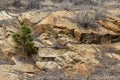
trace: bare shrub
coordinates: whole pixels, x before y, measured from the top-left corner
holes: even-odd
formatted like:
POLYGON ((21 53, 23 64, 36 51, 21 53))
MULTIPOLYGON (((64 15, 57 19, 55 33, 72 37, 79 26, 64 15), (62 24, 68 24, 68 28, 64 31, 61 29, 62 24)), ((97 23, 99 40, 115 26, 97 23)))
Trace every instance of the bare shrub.
POLYGON ((102 53, 104 54, 105 53, 114 53, 115 52, 115 48, 113 47, 109 44, 104 44, 99 48, 101 52, 102 53))
POLYGON ((115 48, 110 45, 112 44, 102 44, 102 45, 97 48, 99 49, 96 49, 96 51, 95 55, 98 60, 99 60, 102 65, 100 68, 96 68, 95 72, 92 72, 92 75, 88 78, 91 80, 92 79, 97 80, 95 79, 108 80, 119 80, 119 71, 120 65, 119 67, 120 62, 114 59, 110 58, 106 56, 106 53, 114 53, 115 52, 115 48))
POLYGON ((39 0, 30 0, 28 5, 26 9, 39 9, 40 7, 40 5, 39 0))
POLYGON ((18 7, 22 6, 21 0, 14 0, 13 5, 13 6, 18 7))
POLYGON ((80 5, 82 4, 87 5, 85 4, 90 5, 96 5, 100 4, 100 1, 96 0, 75 0, 73 1, 74 5, 80 5))
POLYGON ((85 10, 83 12, 79 13, 77 13, 73 20, 73 22, 74 22, 79 26, 81 26, 85 28, 86 27, 93 22, 95 22, 93 18, 92 20, 89 16, 89 12, 85 10))
POLYGON ((100 19, 105 20, 105 15, 109 13, 105 11, 107 10, 105 10, 102 8, 98 9, 95 9, 96 12, 95 19, 96 20, 100 19))

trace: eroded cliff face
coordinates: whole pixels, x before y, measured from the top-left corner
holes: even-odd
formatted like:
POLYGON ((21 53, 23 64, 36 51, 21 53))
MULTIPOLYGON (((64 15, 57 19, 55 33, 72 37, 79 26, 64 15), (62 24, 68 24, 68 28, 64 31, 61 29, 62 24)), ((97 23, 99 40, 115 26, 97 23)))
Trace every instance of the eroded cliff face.
POLYGON ((109 43, 118 42, 120 41, 120 36, 119 25, 120 27, 119 17, 116 16, 120 14, 119 13, 115 16, 109 13, 104 15, 104 20, 103 18, 102 20, 103 16, 96 20, 96 16, 98 16, 98 15, 94 10, 90 10, 88 11, 75 11, 71 12, 67 11, 59 11, 53 12, 46 14, 46 12, 40 12, 39 14, 37 13, 35 14, 34 12, 24 13, 23 13, 21 17, 19 17, 21 23, 24 23, 21 21, 28 22, 32 27, 33 33, 36 34, 41 34, 47 32, 47 31, 50 32, 52 31, 53 32, 52 34, 57 36, 58 35, 62 34, 71 35, 71 36, 76 38, 79 42, 86 44, 90 44, 95 43, 93 44, 98 44, 107 43, 103 41, 108 41, 109 43), (42 18, 35 18, 35 15, 39 17, 40 16, 42 18), (33 16, 34 17, 29 17, 30 15, 31 13, 33 16), (84 20, 84 18, 89 18, 86 20, 84 20), (41 16, 39 15, 43 14, 45 15, 41 16), (81 15, 84 14, 86 15, 81 15), (78 19, 79 18, 81 19, 78 19))
MULTIPOLYGON (((12 80, 15 79, 43 79, 43 78, 52 80, 55 79, 91 79, 116 79, 114 80, 120 79, 119 75, 120 61, 120 10, 116 8, 116 10, 101 10, 97 9, 87 10, 82 11, 82 10, 71 11, 65 10, 51 11, 33 10, 27 11, 20 13, 15 13, 7 11, 1 11, 0 14, 0 52, 1 50, 0 57, 0 79, 12 80), (34 40, 35 46, 39 48, 38 54, 34 55, 33 55, 31 59, 25 59, 27 58, 21 55, 17 54, 16 55, 15 45, 14 40, 13 42, 12 35, 13 33, 18 31, 22 24, 23 24, 27 22, 30 26, 34 40)), ((48 7, 48 4, 44 3, 43 5, 47 5, 48 7)), ((49 5, 50 7, 53 4, 49 5)), ((53 2, 56 3, 57 5, 57 2, 53 2)), ((86 4, 88 3, 83 3, 86 4)), ((105 7, 107 6, 102 6, 105 7)))

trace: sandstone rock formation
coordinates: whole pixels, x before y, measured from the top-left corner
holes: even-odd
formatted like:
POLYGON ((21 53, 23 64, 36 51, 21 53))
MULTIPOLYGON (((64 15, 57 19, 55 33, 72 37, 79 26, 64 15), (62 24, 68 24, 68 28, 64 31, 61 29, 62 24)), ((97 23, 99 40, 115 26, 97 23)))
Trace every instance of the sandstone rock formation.
MULTIPOLYGON (((1 52, 0 54, 5 52, 6 51, 8 52, 7 56, 16 64, 12 65, 9 65, 11 67, 7 67, 8 65, 0 65, 1 69, 0 68, 0 73, 4 74, 5 68, 8 68, 8 74, 10 70, 12 72, 24 73, 25 74, 19 76, 26 76, 30 75, 30 73, 34 75, 35 77, 34 73, 37 74, 37 70, 39 74, 40 72, 38 71, 54 71, 58 69, 59 70, 63 69, 65 71, 66 75, 70 75, 71 74, 66 72, 69 70, 75 74, 81 75, 87 78, 91 75, 97 74, 95 76, 102 75, 103 71, 99 69, 101 69, 105 70, 107 72, 108 69, 112 69, 110 66, 116 60, 119 62, 114 65, 111 66, 119 68, 120 48, 120 21, 118 16, 115 16, 120 14, 115 13, 114 16, 109 16, 110 15, 112 15, 109 11, 109 15, 106 14, 106 18, 99 18, 99 20, 95 20, 96 15, 97 13, 93 10, 89 10, 85 12, 79 11, 67 11, 65 10, 61 11, 47 12, 36 10, 38 11, 33 11, 23 12, 22 14, 14 16, 9 17, 8 14, 6 18, 6 11, 4 15, 3 14, 1 20, 6 20, 13 19, 12 21, 16 23, 14 23, 8 24, 10 23, 5 23, 5 25, 1 24, 0 33, 0 48, 1 52), (12 39, 12 35, 13 33, 18 31, 19 27, 15 27, 15 25, 21 25, 25 23, 29 23, 34 39, 35 46, 39 48, 38 54, 32 56, 34 63, 31 64, 23 62, 22 61, 20 56, 16 58, 17 54, 12 54, 15 53, 14 47, 15 45, 12 39), (81 21, 75 21, 77 16, 79 15, 76 14, 82 14, 78 16, 82 18, 81 19, 81 21), (84 19, 85 17, 84 12, 86 15, 88 20, 84 19), (84 21, 82 25, 81 23, 82 19, 84 21), (35 66, 39 69, 36 70, 34 66, 35 66), (98 74, 97 70, 98 71, 102 74, 98 74)), ((12 74, 14 76, 18 78, 18 77, 17 73, 16 75, 12 74)), ((0 57, 1 61, 2 60, 5 59, 0 57)), ((114 68, 115 71, 117 69, 115 68, 114 68)))

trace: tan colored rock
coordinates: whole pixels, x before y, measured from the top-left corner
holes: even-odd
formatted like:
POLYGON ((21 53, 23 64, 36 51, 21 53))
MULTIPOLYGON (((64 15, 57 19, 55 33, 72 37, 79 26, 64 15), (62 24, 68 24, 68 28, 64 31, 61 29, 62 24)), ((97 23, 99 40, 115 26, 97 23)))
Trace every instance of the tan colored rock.
POLYGON ((101 63, 96 59, 96 58, 94 54, 89 52, 84 52, 82 53, 81 51, 81 55, 80 53, 81 57, 83 57, 83 59, 81 61, 87 64, 91 64, 92 67, 92 64, 97 65, 101 63))
POLYGON ((120 18, 119 18, 115 16, 107 15, 106 18, 107 16, 107 20, 117 25, 120 25, 120 18))
POLYGON ((120 33, 120 29, 119 26, 114 24, 110 22, 107 22, 100 20, 99 19, 98 23, 107 29, 112 30, 114 32, 119 34, 120 33))
MULTIPOLYGON (((72 12, 68 11, 57 11, 50 13, 51 12, 47 12, 31 11, 22 13, 22 16, 21 14, 20 19, 18 18, 20 21, 21 22, 23 21, 24 23, 24 19, 26 19, 28 23, 33 24, 35 25, 33 29, 34 32, 37 32, 42 33, 46 31, 49 31, 54 32, 53 29, 59 29, 59 31, 61 30, 66 32, 73 29, 76 29, 74 33, 76 38, 79 40, 80 31, 84 30, 81 28, 79 32, 78 27, 80 26, 75 25, 77 24, 71 21, 72 20, 78 15, 75 14, 84 14, 88 13, 87 16, 90 19, 94 19, 95 17, 95 11, 93 10, 88 10, 87 12, 87 9, 84 13, 84 11, 76 11, 72 12), (48 29, 51 27, 52 25, 52 29, 48 29)), ((88 30, 85 30, 85 32, 89 33, 91 32, 101 34, 113 33, 113 32, 109 30, 113 30, 113 31, 118 33, 119 31, 116 25, 107 23, 107 26, 109 26, 104 28, 104 29, 100 27, 98 27, 98 31, 93 30, 92 28, 88 30), (110 27, 113 26, 115 27, 110 27), (111 28, 108 28, 109 27, 111 28)), ((100 21, 101 24, 106 26, 106 22, 105 24, 102 24, 100 21)), ((115 21, 119 19, 115 18, 115 21)), ((109 9, 108 12, 110 12, 109 9)), ((116 11, 115 13, 117 13, 116 11)))
POLYGON ((113 10, 108 10, 106 11, 114 16, 119 15, 120 11, 120 9, 117 9, 113 10))
POLYGON ((9 52, 14 53, 16 52, 15 47, 16 45, 11 35, 8 39, 6 39, 4 44, 2 48, 0 48, 4 51, 8 50, 7 51, 9 52))
POLYGON ((20 23, 26 22, 26 20, 29 21, 30 24, 35 24, 39 22, 44 18, 47 17, 48 13, 49 15, 49 12, 45 12, 33 11, 28 11, 30 12, 25 12, 20 15, 22 16, 18 16, 18 19, 20 23))
POLYGON ((54 42, 49 40, 44 40, 42 41, 43 45, 48 46, 53 46, 54 44, 54 42))
POLYGON ((13 60, 15 64, 14 67, 14 68, 16 71, 27 72, 35 72, 36 70, 34 66, 30 64, 26 63, 23 62, 17 59, 17 58, 13 56, 12 55, 11 60, 13 60))
POLYGON ((67 52, 62 55, 64 58, 66 63, 70 63, 75 61, 73 60, 76 55, 77 57, 77 53, 70 51, 67 52))
POLYGON ((36 64, 37 67, 42 70, 47 69, 52 70, 53 71, 61 68, 57 63, 48 61, 49 62, 41 62, 37 61, 36 64))
POLYGON ((91 59, 95 58, 95 55, 92 53, 82 53, 87 59, 91 59))
POLYGON ((2 79, 0 78, 0 80, 3 80, 4 80, 5 77, 5 79, 10 80, 19 80, 19 78, 20 74, 16 74, 16 70, 14 74, 14 66, 9 64, 3 64, 5 65, 0 65, 0 77, 2 76, 2 79), (7 78, 8 78, 9 79, 7 79, 7 78))
POLYGON ((120 42, 116 43, 111 44, 111 46, 112 46, 117 50, 119 51, 120 49, 120 42))
POLYGON ((40 35, 39 40, 41 41, 44 46, 53 46, 56 42, 57 44, 57 41, 54 36, 54 35, 48 33, 44 33, 40 35))
POLYGON ((56 28, 65 29, 72 29, 77 28, 76 24, 75 23, 71 23, 68 19, 66 19, 67 18, 71 18, 71 19, 75 16, 72 12, 66 11, 55 11, 57 12, 52 12, 49 16, 42 20, 38 25, 43 24, 48 24, 56 26, 56 28), (65 17, 67 17, 65 18, 64 17, 65 17))
POLYGON ((86 77, 90 75, 90 71, 89 71, 87 66, 89 66, 83 63, 77 63, 76 66, 76 72, 80 73, 82 76, 86 76, 86 77))
POLYGON ((120 62, 120 55, 113 53, 106 53, 106 56, 111 58, 114 59, 119 60, 120 62))
POLYGON ((58 51, 54 49, 48 48, 40 48, 38 52, 38 56, 41 58, 42 57, 57 57, 57 56, 58 52, 57 54, 58 51))
POLYGON ((4 35, 5 33, 5 29, 4 31, 3 27, 0 27, 0 34, 4 35))
POLYGON ((99 52, 99 49, 97 48, 97 45, 91 45, 91 44, 72 44, 72 43, 68 43, 66 46, 68 49, 79 53, 83 53, 86 52, 86 53, 89 52, 89 53, 95 53, 96 51, 95 48, 98 49, 99 52), (94 48, 94 47, 96 47, 94 48))
POLYGON ((12 15, 11 17, 10 15, 5 12, 7 11, 0 11, 0 20, 5 20, 12 19, 12 15))
POLYGON ((4 76, 0 74, 0 80, 11 80, 9 78, 4 76))
POLYGON ((120 27, 119 29, 120 22, 120 18, 119 18, 114 15, 106 15, 106 19, 105 17, 106 20, 102 21, 104 20, 99 20, 98 23, 102 26, 109 30, 113 30, 112 31, 119 34, 120 32, 120 27))
POLYGON ((57 38, 58 43, 59 43, 64 47, 65 44, 69 42, 76 42, 78 41, 74 38, 72 38, 67 35, 62 34, 58 36, 62 36, 58 39, 57 38))
POLYGON ((112 54, 112 56, 115 60, 116 59, 120 61, 120 55, 116 54, 112 54))
POLYGON ((13 32, 17 32, 18 31, 14 26, 10 25, 9 26, 5 26, 6 31, 13 32))
POLYGON ((19 26, 19 23, 16 17, 16 16, 11 15, 9 12, 5 11, 0 11, 0 26, 6 26, 4 25, 9 26, 7 25, 19 26))
POLYGON ((46 33, 42 33, 44 34, 41 34, 39 38, 40 40, 49 39, 50 35, 51 34, 46 33))
POLYGON ((77 40, 80 40, 81 33, 82 33, 80 29, 75 29, 74 32, 74 34, 77 40))
POLYGON ((52 25, 46 24, 41 24, 39 25, 38 25, 34 27, 33 28, 33 33, 41 33, 39 34, 51 31, 54 31, 52 29, 52 25))

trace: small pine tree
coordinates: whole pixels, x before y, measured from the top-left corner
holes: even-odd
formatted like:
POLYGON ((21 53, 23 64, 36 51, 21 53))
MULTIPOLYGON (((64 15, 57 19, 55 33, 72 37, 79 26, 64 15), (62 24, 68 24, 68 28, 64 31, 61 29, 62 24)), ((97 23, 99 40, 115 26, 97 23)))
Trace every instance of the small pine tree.
POLYGON ((33 55, 31 54, 36 54, 38 49, 35 47, 34 46, 33 39, 31 33, 31 28, 30 30, 29 25, 25 24, 20 28, 20 31, 16 33, 13 34, 13 38, 16 43, 16 48, 20 53, 25 54, 29 56, 33 55))

